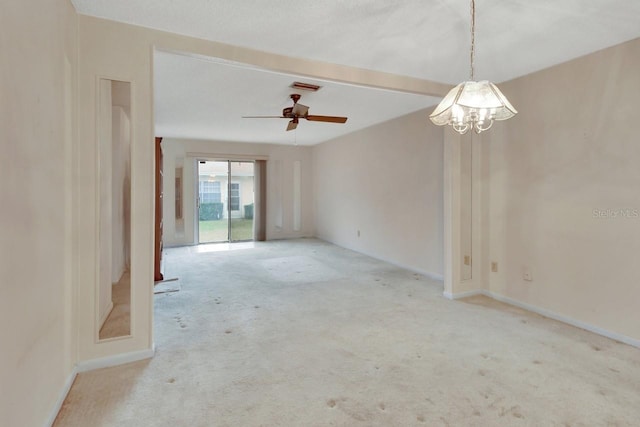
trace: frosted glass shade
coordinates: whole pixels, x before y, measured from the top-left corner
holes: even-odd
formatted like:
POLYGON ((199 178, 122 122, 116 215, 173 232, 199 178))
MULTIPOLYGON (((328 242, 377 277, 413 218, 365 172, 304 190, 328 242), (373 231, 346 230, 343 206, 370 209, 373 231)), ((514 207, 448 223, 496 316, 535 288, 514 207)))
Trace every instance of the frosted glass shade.
POLYGON ((472 128, 478 133, 489 129, 495 120, 505 120, 514 116, 517 112, 507 99, 493 83, 485 80, 480 82, 468 81, 461 83, 452 89, 443 99, 430 116, 431 121, 437 125, 450 125, 462 135, 472 128))

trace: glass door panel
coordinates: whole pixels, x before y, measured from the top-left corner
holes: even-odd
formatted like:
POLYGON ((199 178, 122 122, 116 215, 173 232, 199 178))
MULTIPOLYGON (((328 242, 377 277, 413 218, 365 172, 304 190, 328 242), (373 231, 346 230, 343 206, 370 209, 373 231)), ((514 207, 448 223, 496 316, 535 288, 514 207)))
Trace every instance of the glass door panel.
POLYGON ((229 228, 227 210, 227 199, 229 170, 227 161, 199 161, 198 166, 198 229, 199 243, 224 242, 229 241, 229 228))
POLYGON ((239 162, 229 161, 230 172, 228 214, 230 219, 230 241, 242 241, 253 240, 254 196, 254 162, 239 162))

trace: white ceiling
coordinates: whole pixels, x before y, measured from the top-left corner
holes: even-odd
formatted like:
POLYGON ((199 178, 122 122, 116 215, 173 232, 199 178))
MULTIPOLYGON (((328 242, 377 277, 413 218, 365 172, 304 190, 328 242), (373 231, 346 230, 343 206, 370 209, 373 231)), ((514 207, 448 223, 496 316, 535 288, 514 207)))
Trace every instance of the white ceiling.
MULTIPOLYGON (((408 0, 393 2, 386 0, 293 0, 263 1, 191 0, 185 3, 172 0, 71 0, 79 13, 284 55, 386 72, 451 84, 468 79, 469 0, 408 0)), ((500 82, 530 73, 640 36, 640 0, 476 0, 476 78, 500 82)), ((158 135, 260 142, 286 142, 292 132, 284 133, 285 119, 238 121, 237 115, 276 114, 287 104, 288 85, 294 80, 310 80, 181 55, 162 53, 156 56, 156 123, 158 135)), ((323 82, 324 89, 314 94, 305 94, 300 102, 311 107, 310 114, 347 115, 350 120, 344 125, 304 122, 297 128, 298 143, 311 144, 381 121, 437 103, 429 98, 323 82)))
POLYGON ((156 134, 165 137, 208 139, 227 141, 311 145, 437 104, 438 98, 298 77, 287 74, 268 71, 227 61, 156 51, 154 57, 156 134), (289 119, 250 119, 241 117, 259 115, 280 116, 282 109, 293 105, 290 96, 294 92, 302 95, 299 103, 310 107, 309 114, 320 115, 347 116, 346 124, 323 123, 301 120, 296 131, 285 131, 289 119), (323 86, 318 92, 297 91, 289 87, 296 80, 323 86))

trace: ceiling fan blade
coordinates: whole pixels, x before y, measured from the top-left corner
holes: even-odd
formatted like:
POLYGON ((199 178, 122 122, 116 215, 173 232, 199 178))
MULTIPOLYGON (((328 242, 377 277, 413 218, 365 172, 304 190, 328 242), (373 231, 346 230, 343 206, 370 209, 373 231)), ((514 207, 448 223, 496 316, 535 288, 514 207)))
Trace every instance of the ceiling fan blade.
POLYGON ((293 107, 292 113, 296 116, 303 116, 307 115, 309 108, 310 107, 300 104, 296 103, 293 107))
POLYGON ((297 128, 298 122, 294 120, 290 120, 288 124, 286 130, 287 131, 293 130, 297 128))
POLYGON ((335 123, 344 123, 346 122, 348 118, 346 117, 329 116, 313 115, 309 115, 304 117, 306 119, 310 121, 328 122, 335 123))
POLYGON ((288 117, 280 116, 242 116, 242 118, 286 118, 288 117))

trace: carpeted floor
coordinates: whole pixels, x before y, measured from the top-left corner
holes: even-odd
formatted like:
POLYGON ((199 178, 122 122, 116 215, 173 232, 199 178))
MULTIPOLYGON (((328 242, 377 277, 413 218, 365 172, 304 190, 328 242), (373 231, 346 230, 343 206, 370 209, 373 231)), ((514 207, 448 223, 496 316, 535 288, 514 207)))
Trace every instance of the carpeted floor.
POLYGON ((130 335, 130 274, 127 270, 122 276, 118 283, 113 285, 112 292, 113 309, 105 321, 99 333, 99 339, 106 339, 130 335))
POLYGON ((152 360, 79 374, 54 426, 469 426, 636 426, 640 424, 640 350, 479 296, 462 302, 442 299, 442 284, 376 260, 313 239, 304 240, 257 243, 254 248, 233 251, 193 253, 189 248, 167 249, 165 273, 180 278, 182 291, 155 295, 155 341, 158 353, 152 360))

